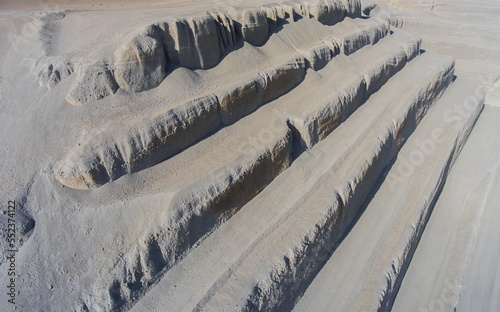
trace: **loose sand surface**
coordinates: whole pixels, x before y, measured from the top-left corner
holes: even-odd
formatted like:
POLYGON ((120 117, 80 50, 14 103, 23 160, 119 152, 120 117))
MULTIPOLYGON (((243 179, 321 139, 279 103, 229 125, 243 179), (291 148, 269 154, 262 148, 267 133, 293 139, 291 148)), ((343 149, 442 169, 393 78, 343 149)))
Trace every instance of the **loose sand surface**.
POLYGON ((4 0, 0 2, 0 178, 1 226, 0 249, 0 287, 16 294, 0 293, 0 311, 15 310, 8 300, 15 296, 17 311, 129 311, 314 310, 377 311, 412 311, 427 310, 492 311, 500 309, 499 197, 500 5, 498 1, 406 1, 330 0, 325 1, 157 0, 68 1, 4 0), (445 125, 445 140, 423 164, 407 175, 398 174, 431 133, 445 125), (16 225, 14 246, 9 242, 9 222, 16 225), (9 201, 16 201, 16 214, 9 213, 9 201), (399 178, 396 192, 387 177, 399 178), (461 99, 473 99, 463 107, 461 99))

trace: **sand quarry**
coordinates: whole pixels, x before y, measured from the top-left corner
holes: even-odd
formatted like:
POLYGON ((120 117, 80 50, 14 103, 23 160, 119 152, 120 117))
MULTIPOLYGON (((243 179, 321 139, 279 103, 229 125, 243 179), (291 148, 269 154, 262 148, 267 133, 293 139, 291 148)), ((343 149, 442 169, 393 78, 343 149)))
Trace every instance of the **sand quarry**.
POLYGON ((500 1, 342 0, 245 1, 119 0, 4 0, 0 2, 0 147, 1 168, 0 311, 465 311, 500 311, 500 10, 500 1))

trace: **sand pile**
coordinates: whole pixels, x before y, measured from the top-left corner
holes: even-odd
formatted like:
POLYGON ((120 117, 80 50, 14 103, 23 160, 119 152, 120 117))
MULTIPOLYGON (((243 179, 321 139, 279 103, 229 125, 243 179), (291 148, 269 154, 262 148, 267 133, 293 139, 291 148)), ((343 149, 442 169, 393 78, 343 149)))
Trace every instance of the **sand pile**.
MULTIPOLYGON (((5 3, 0 25, 8 31, 0 50, 3 61, 1 77, 3 115, 2 154, 6 169, 1 171, 5 184, 0 193, 2 201, 16 200, 16 214, 0 216, 1 227, 16 223, 15 302, 21 311, 121 311, 320 310, 325 301, 316 297, 324 285, 343 298, 331 296, 332 302, 346 310, 382 310, 390 308, 442 186, 483 108, 484 92, 455 76, 455 58, 426 50, 419 37, 404 31, 396 11, 370 1, 348 0, 294 1, 238 3, 234 1, 146 3, 111 2, 96 10, 94 1, 59 3, 56 8, 44 8, 28 2, 5 3), (348 232, 353 231, 352 249, 335 251, 348 232), (345 285, 332 267, 355 273, 345 285), (458 109, 463 113, 442 127, 443 116, 458 109), (417 166, 411 165, 422 145, 429 150, 417 166), (349 252, 366 250, 356 263, 349 252), (379 223, 358 218, 362 215, 380 217, 379 223), (464 108, 460 99, 473 97, 464 108)), ((8 282, 11 253, 6 234, 2 243, 0 279, 8 282)), ((7 311, 14 307, 2 293, 0 308, 7 311)))

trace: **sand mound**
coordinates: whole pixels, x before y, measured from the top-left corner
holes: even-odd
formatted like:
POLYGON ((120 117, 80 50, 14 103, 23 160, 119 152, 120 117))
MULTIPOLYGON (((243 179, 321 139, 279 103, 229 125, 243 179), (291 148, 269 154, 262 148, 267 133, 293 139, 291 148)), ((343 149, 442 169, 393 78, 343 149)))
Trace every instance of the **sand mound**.
POLYGON ((8 299, 14 297, 18 310, 63 311, 218 311, 223 310, 308 311, 334 307, 354 311, 390 310, 442 186, 482 110, 485 93, 455 76, 466 71, 453 57, 427 50, 428 21, 366 0, 301 0, 272 2, 261 0, 251 3, 205 2, 128 2, 60 1, 55 8, 27 1, 3 3, 7 36, 0 50, 4 60, 0 77, 2 102, 5 107, 2 159, 7 161, 1 177, 9 181, 0 194, 5 201, 16 200, 16 213, 0 215, 0 225, 17 224, 16 243, 10 247, 7 233, 1 238, 0 279, 8 282, 12 248, 20 249, 15 254, 15 292, 0 300, 0 311, 14 308, 8 299), (425 41, 407 31, 421 28, 425 41), (20 131, 18 120, 27 121, 20 131), (463 98, 474 99, 461 106, 463 98))

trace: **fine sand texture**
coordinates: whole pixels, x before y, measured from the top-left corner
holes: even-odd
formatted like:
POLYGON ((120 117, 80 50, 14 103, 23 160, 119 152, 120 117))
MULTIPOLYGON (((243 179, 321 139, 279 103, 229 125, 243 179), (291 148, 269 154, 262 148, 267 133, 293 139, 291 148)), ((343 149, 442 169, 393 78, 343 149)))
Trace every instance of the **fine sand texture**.
POLYGON ((2 161, 0 197, 0 311, 400 311, 435 310, 438 303, 447 311, 494 311, 499 309, 498 248, 498 155, 500 80, 499 2, 432 1, 306 0, 214 0, 80 1, 8 0, 0 2, 0 157, 2 161))

